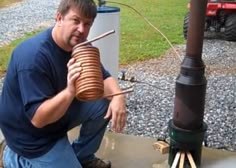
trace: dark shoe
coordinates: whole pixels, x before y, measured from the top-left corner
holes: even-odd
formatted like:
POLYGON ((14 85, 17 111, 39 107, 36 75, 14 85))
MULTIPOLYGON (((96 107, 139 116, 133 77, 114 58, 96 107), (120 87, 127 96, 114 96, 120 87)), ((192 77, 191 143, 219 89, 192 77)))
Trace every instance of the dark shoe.
POLYGON ((3 168, 3 159, 2 161, 3 157, 3 151, 6 145, 5 140, 3 140, 0 144, 0 168, 3 168))
POLYGON ((90 161, 88 161, 82 162, 82 167, 85 168, 111 168, 111 162, 109 161, 104 160, 97 158, 94 159, 90 161))

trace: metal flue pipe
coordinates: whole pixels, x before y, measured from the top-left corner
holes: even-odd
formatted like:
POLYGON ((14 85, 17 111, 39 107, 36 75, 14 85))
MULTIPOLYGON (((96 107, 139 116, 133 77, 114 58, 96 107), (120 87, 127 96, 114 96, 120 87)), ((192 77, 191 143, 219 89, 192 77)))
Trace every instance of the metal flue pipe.
POLYGON ((201 157, 202 143, 207 126, 203 121, 206 89, 207 81, 204 75, 205 71, 205 66, 202 59, 202 53, 204 33, 205 19, 207 0, 191 0, 190 6, 190 15, 187 38, 186 54, 181 66, 180 74, 178 76, 176 80, 174 111, 173 120, 170 120, 169 124, 170 142, 169 165, 172 165, 175 156, 177 152, 181 151, 190 152, 197 166, 200 166, 201 161, 201 157))
POLYGON ((180 75, 177 77, 176 86, 176 94, 175 101, 174 116, 173 120, 175 125, 183 129, 191 129, 189 130, 199 129, 202 125, 204 112, 205 98, 206 84, 206 80, 204 74, 205 68, 204 64, 202 60, 202 53, 204 33, 205 15, 207 0, 192 0, 191 3, 189 24, 187 38, 186 55, 182 63, 180 75))

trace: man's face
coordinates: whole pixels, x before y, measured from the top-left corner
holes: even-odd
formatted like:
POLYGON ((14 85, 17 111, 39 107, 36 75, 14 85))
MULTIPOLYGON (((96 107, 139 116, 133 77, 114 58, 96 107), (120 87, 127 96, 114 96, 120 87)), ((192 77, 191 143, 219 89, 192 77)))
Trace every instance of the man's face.
POLYGON ((70 50, 77 44, 83 42, 87 40, 87 38, 88 34, 93 22, 93 19, 90 19, 81 17, 79 11, 75 8, 71 8, 67 14, 64 17, 59 13, 57 17, 57 22, 59 23, 60 27, 60 32, 61 36, 60 39, 62 40, 61 42, 63 46, 65 49, 70 50))

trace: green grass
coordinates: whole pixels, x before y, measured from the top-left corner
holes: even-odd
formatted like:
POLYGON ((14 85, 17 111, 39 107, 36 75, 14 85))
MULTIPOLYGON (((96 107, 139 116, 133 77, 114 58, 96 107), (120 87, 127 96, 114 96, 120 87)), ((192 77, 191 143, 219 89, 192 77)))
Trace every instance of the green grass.
POLYGON ((17 2, 22 1, 20 0, 0 0, 0 8, 2 8, 9 5, 14 3, 17 2))
POLYGON ((8 45, 1 47, 0 48, 0 76, 6 72, 7 66, 12 52, 15 47, 20 43, 26 39, 30 38, 33 35, 37 33, 42 30, 36 30, 36 31, 28 33, 25 34, 25 36, 14 41, 8 45))
MULTIPOLYGON (((153 28, 146 23, 142 17, 137 14, 131 9, 127 7, 119 5, 121 12, 120 21, 121 19, 121 36, 120 59, 120 64, 126 64, 131 63, 136 61, 140 61, 152 58, 156 58, 163 54, 170 47, 166 40, 153 28)), ((184 39, 182 33, 182 28, 184 15, 187 10, 186 5, 187 7, 188 0, 147 0, 143 1, 139 0, 116 0, 119 2, 127 4, 131 6, 137 10, 143 15, 168 38, 173 45, 178 44, 184 43, 184 39)), ((107 4, 109 5, 118 6, 118 5, 114 4, 107 4)))
MULTIPOLYGON (((120 64, 124 65, 129 64, 135 62, 158 57, 162 55, 170 47, 166 40, 156 31, 145 22, 142 17, 141 17, 131 9, 125 6, 115 4, 111 3, 107 3, 108 6, 116 6, 121 9, 120 14, 120 64)), ((182 33, 182 28, 184 15, 187 11, 187 7, 188 0, 122 0, 113 0, 117 2, 126 4, 131 6, 137 10, 143 15, 154 25, 162 32, 166 35, 173 45, 177 44, 181 44, 185 42, 182 33)), ((25 35, 25 37, 15 41, 11 44, 0 49, 0 72, 5 72, 9 59, 10 54, 15 46, 19 43, 36 32, 25 35)))

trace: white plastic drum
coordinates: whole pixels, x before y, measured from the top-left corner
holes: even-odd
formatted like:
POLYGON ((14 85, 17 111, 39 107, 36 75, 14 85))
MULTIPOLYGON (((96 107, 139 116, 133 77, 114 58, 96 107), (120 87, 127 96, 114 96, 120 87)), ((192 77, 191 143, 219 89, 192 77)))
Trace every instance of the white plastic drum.
POLYGON ((109 71, 114 78, 118 78, 119 64, 119 59, 120 31, 120 8, 114 7, 104 6, 102 6, 97 8, 97 16, 90 31, 88 38, 88 40, 98 36, 111 30, 115 30, 115 33, 112 34, 96 41, 92 43, 95 46, 99 49, 100 53, 101 61, 106 69, 109 71))

